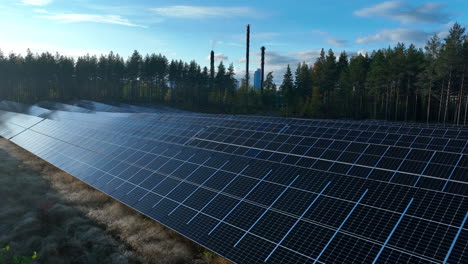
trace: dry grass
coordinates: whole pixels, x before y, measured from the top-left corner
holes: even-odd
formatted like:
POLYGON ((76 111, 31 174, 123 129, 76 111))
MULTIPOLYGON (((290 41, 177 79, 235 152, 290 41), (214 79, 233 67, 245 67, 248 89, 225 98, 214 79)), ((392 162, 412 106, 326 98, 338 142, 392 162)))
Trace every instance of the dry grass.
POLYGON ((68 174, 61 171, 5 140, 0 138, 0 211, 0 247, 9 244, 18 254, 29 255, 34 251, 38 252, 38 263, 202 263, 224 264, 229 262, 217 256, 152 220, 99 192, 68 174))

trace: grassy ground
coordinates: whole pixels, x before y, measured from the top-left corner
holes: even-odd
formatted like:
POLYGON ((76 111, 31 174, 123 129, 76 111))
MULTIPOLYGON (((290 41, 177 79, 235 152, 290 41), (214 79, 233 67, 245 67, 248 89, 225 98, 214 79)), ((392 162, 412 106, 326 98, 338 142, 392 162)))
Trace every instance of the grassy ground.
POLYGON ((31 256, 37 251, 36 263, 175 263, 213 263, 220 264, 228 262, 150 219, 95 190, 78 180, 43 161, 6 140, 0 138, 0 249, 8 245, 12 249, 7 253, 11 255, 31 256))

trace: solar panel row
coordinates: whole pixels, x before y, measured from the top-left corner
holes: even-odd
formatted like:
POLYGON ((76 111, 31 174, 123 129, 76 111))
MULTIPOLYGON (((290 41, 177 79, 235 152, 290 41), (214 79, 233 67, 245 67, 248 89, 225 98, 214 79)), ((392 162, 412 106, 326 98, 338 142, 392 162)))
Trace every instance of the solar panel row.
MULTIPOLYGON (((246 137, 212 133, 208 130, 198 131, 198 136, 192 140, 192 133, 196 132, 199 127, 192 127, 187 131, 183 126, 160 122, 151 124, 157 129, 141 128, 135 130, 137 135, 132 131, 119 133, 125 135, 134 135, 140 138, 147 138, 194 146, 261 159, 265 159, 281 163, 313 168, 323 171, 383 181, 388 181, 423 188, 427 188, 461 194, 466 193, 467 184, 463 181, 462 177, 467 174, 467 159, 465 155, 447 152, 448 146, 432 148, 440 151, 433 151, 404 147, 398 147, 348 141, 333 140, 325 138, 312 138, 274 134, 266 134, 259 132, 231 130, 246 137), (204 139, 204 133, 209 133, 209 137, 204 139), (148 134, 143 131, 154 131, 148 134), (158 131, 166 133, 154 134, 158 131), (225 142, 231 138, 231 142, 225 142)), ((466 149, 466 140, 463 146, 458 146, 461 152, 466 149)), ((129 124, 124 125, 119 122, 118 126, 123 127, 129 124)), ((74 125, 65 123, 66 128, 74 125)))
MULTIPOLYGON (((151 116, 147 115, 105 119, 104 125, 96 126, 91 120, 77 122, 44 120, 13 137, 12 141, 94 187, 199 243, 238 263, 467 263, 468 229, 466 223, 468 208, 465 146, 454 145, 458 148, 455 152, 445 144, 443 148, 430 149, 434 142, 427 143, 425 148, 369 142, 369 137, 349 139, 335 138, 336 134, 303 135, 300 129, 288 129, 292 124, 264 122, 261 118, 246 127, 239 127, 240 121, 233 117, 192 116, 171 114, 151 116)), ((9 128, 20 122, 22 116, 6 118, 2 126, 9 128)))

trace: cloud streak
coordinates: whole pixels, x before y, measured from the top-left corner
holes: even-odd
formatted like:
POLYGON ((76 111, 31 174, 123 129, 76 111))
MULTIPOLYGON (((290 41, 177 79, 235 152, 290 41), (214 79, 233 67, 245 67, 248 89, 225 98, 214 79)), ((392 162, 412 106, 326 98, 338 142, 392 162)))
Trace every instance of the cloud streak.
POLYGON ((312 29, 312 33, 319 35, 324 35, 328 34, 328 33, 322 30, 318 29, 314 29, 313 31, 312 29))
POLYGON ((226 18, 239 17, 258 17, 259 13, 255 9, 248 7, 228 7, 206 6, 173 5, 175 6, 170 6, 150 9, 157 14, 165 17, 182 18, 196 19, 207 18, 217 18, 222 17, 226 18))
POLYGON ((26 5, 40 6, 44 6, 49 4, 52 3, 52 0, 21 0, 21 4, 22 3, 26 5))
POLYGON ((338 46, 342 47, 347 45, 347 40, 341 40, 333 38, 330 38, 326 40, 326 44, 327 43, 331 45, 338 46))
POLYGON ((363 37, 356 39, 355 43, 362 44, 366 44, 376 42, 381 42, 393 44, 400 42, 414 43, 417 44, 423 43, 434 33, 429 33, 421 30, 413 29, 408 29, 401 28, 397 29, 384 29, 373 35, 363 37))
MULTIPOLYGON (((215 59, 215 61, 219 62, 224 61, 228 61, 228 57, 226 56, 222 53, 216 53, 214 57, 215 59)), ((210 61, 210 55, 208 55, 205 59, 206 61, 210 61)))
POLYGON ((354 14, 361 17, 383 17, 398 21, 403 24, 418 23, 445 23, 449 21, 450 15, 442 10, 447 4, 429 2, 421 5, 413 6, 403 1, 388 1, 376 5, 355 11, 354 14))
POLYGON ((48 14, 48 11, 45 9, 35 9, 34 12, 37 13, 44 14, 48 14))
POLYGON ((39 17, 51 20, 58 21, 62 23, 72 23, 87 22, 96 23, 113 24, 125 26, 136 27, 146 28, 146 26, 136 24, 131 22, 127 19, 122 17, 119 15, 108 15, 86 14, 55 14, 53 15, 43 15, 39 17))

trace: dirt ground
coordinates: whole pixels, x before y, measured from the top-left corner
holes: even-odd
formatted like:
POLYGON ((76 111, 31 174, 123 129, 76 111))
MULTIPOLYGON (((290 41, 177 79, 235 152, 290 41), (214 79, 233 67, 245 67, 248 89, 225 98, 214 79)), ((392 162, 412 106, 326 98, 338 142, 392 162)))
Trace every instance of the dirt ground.
POLYGON ((114 200, 38 158, 7 140, 0 138, 0 248, 9 247, 8 255, 32 256, 37 251, 36 263, 175 263, 210 263, 223 264, 228 262, 167 228, 114 200))

